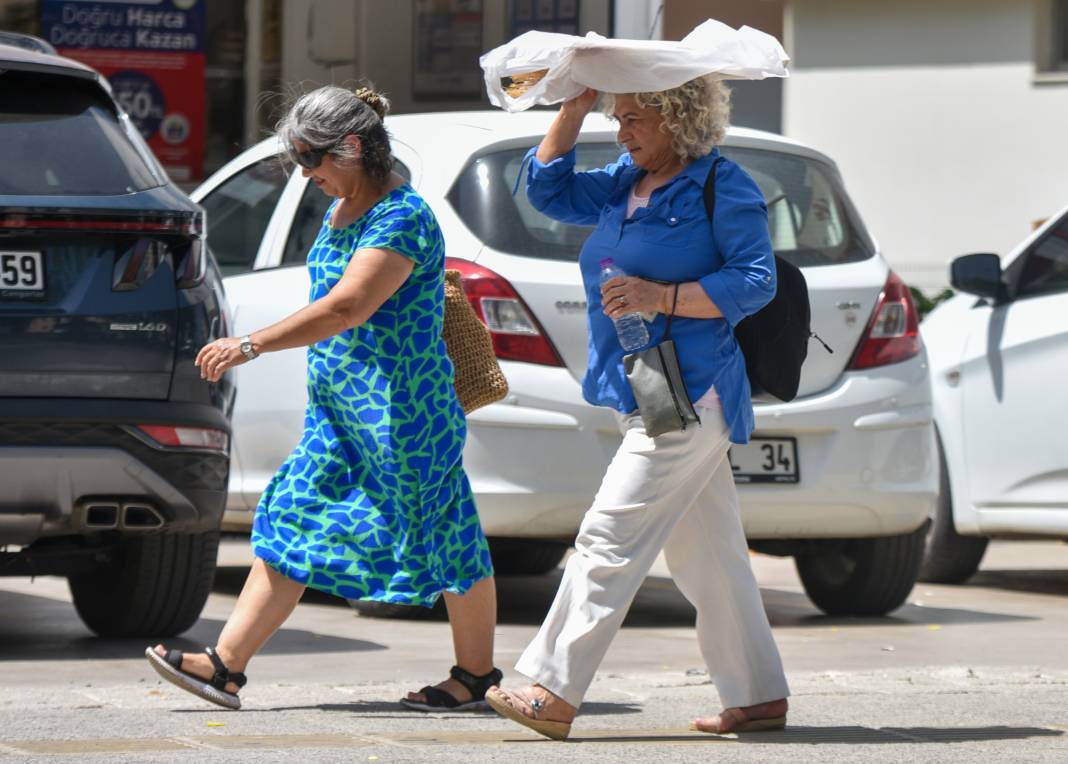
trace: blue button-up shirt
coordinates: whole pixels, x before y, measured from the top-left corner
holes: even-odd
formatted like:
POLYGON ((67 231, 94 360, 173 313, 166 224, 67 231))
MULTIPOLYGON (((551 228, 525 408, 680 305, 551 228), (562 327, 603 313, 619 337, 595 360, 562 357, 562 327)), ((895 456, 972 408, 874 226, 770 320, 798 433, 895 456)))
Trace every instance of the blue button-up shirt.
MULTIPOLYGON (((599 170, 576 173, 574 150, 545 165, 536 159, 531 149, 527 193, 532 205, 548 216, 567 223, 597 226, 581 250, 579 261, 588 304, 588 364, 582 387, 586 401, 628 413, 638 408, 623 371, 623 352, 612 322, 602 311, 599 261, 610 257, 628 275, 670 282, 698 282, 724 317, 711 319, 675 317, 672 327, 685 383, 694 402, 715 385, 733 443, 746 444, 755 424, 744 358, 731 330, 742 318, 757 311, 771 299, 775 290, 775 268, 764 197, 750 175, 725 157, 716 164, 716 197, 714 225, 709 222, 703 202, 703 185, 719 153, 715 148, 710 154, 689 163, 677 176, 653 192, 648 206, 625 218, 629 191, 644 173, 625 152, 616 163, 599 170)), ((663 339, 666 318, 659 314, 649 326, 652 345, 663 339)))

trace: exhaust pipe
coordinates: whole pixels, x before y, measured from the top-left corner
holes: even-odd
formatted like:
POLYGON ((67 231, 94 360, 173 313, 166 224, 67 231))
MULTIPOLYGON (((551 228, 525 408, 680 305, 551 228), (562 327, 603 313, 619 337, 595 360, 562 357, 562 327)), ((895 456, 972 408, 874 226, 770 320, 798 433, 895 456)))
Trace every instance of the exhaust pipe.
POLYGON ((87 531, 97 531, 118 530, 126 532, 144 532, 160 529, 166 524, 166 520, 154 506, 145 502, 124 502, 104 500, 90 500, 82 505, 79 517, 82 527, 87 531))
POLYGON ((120 526, 122 530, 136 531, 150 530, 160 528, 165 524, 165 520, 153 506, 147 504, 133 503, 123 504, 122 509, 120 526))
POLYGON ((95 501, 85 505, 83 513, 83 523, 88 530, 104 530, 115 529, 119 527, 120 505, 116 502, 103 502, 95 501))

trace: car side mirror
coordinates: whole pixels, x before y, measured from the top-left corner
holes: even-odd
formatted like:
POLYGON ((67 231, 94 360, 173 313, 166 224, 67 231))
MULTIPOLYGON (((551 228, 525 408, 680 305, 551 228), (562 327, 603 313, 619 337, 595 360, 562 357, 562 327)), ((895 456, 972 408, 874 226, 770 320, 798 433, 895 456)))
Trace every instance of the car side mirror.
POLYGON ((988 253, 980 253, 961 256, 954 259, 951 264, 950 280, 952 285, 956 290, 997 301, 1004 297, 1004 287, 1001 279, 1002 275, 999 255, 988 253))

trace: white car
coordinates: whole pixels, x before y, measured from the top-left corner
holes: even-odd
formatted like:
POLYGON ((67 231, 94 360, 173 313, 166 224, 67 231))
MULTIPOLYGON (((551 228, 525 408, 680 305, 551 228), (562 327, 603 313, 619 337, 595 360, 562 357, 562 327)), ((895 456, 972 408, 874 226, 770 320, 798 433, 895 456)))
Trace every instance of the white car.
POLYGON ((938 307, 923 321, 922 336, 931 349, 935 419, 944 463, 941 498, 931 530, 923 572, 924 580, 948 583, 961 583, 976 572, 990 537, 1037 536, 1068 538, 1068 362, 1068 211, 1067 207, 1034 232, 1002 261, 995 254, 976 254, 957 258, 951 266, 951 282, 960 293, 938 307))
MULTIPOLYGON (((807 592, 819 607, 830 613, 882 614, 902 604, 914 584, 923 552, 923 526, 935 508, 937 477, 927 361, 909 292, 888 267, 848 198, 834 162, 817 151, 768 133, 734 128, 722 150, 753 175, 768 199, 770 227, 777 252, 802 267, 810 288, 813 329, 835 352, 813 340, 796 401, 756 400, 756 432, 751 443, 730 452, 742 498, 745 527, 754 549, 795 558, 807 592)), ((506 400, 471 414, 465 459, 499 572, 542 572, 555 566, 571 541, 621 438, 612 411, 585 404, 579 388, 586 364, 586 306, 576 257, 589 229, 552 221, 532 208, 521 189, 513 196, 524 153, 543 136, 554 114, 537 110, 520 114, 482 112, 405 115, 388 118, 398 169, 431 204, 445 233, 449 266, 462 270, 469 297, 490 328, 511 391, 506 400)), ((224 272, 237 335, 265 326, 305 305, 310 284, 303 264, 329 200, 297 172, 287 177, 275 157, 278 145, 270 138, 242 154, 203 184, 193 195, 208 212, 208 242, 224 272)), ((301 434, 305 399, 305 352, 300 349, 269 355, 238 369, 228 527, 248 527, 261 491, 301 434)), ((579 169, 603 166, 620 155, 611 121, 592 114, 580 135, 579 169)))

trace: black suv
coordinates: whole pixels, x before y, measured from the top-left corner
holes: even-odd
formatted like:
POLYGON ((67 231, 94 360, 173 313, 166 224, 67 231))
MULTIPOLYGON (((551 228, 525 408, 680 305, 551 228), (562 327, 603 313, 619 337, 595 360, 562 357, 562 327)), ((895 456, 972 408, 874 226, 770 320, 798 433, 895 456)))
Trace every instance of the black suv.
POLYGON ((202 380, 193 362, 199 348, 229 330, 220 272, 203 244, 204 212, 170 181, 97 72, 70 60, 0 43, 0 575, 58 575, 67 577, 76 609, 89 628, 103 636, 173 635, 190 627, 198 617, 212 584, 229 471, 230 416, 234 391, 228 380, 212 386, 202 380))

